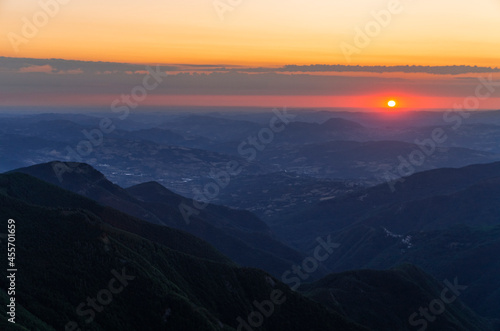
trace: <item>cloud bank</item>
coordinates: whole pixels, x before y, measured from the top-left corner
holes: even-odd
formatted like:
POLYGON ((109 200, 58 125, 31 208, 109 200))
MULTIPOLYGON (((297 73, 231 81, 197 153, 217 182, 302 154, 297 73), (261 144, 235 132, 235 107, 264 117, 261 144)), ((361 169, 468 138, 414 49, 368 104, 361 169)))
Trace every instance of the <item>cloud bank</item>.
MULTIPOLYGON (((247 68, 235 66, 177 64, 153 66, 157 70, 165 72, 169 75, 160 86, 150 94, 160 96, 177 96, 181 95, 200 96, 336 96, 345 97, 388 94, 393 93, 408 95, 430 97, 465 97, 473 93, 479 76, 497 75, 500 80, 500 69, 485 67, 455 66, 370 66, 316 65, 303 66, 289 65, 277 68, 247 68), (416 77, 412 74, 425 74, 421 77, 416 77)), ((71 101, 71 96, 87 97, 121 95, 140 83, 147 72, 145 65, 107 62, 93 62, 51 59, 36 59, 0 57, 0 96, 11 104, 47 95, 63 97, 71 101)))

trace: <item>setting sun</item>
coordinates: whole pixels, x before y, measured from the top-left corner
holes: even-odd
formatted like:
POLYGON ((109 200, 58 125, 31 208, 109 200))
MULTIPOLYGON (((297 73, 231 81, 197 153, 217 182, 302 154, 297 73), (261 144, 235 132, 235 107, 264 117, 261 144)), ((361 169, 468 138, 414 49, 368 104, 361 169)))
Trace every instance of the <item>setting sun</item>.
POLYGON ((391 100, 389 101, 388 102, 388 106, 392 108, 396 106, 396 101, 392 100, 391 100))

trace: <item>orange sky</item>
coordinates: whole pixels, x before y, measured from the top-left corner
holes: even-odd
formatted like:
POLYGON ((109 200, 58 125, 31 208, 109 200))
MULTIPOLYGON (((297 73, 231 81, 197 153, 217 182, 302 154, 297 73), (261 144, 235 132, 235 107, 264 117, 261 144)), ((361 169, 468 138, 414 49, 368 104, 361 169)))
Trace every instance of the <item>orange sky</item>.
MULTIPOLYGON (((377 65, 461 65, 498 67, 500 50, 500 0, 478 0, 474 2, 450 0, 358 0, 354 1, 300 0, 244 0, 222 13, 214 9, 215 0, 145 0, 140 2, 128 0, 54 0, 34 1, 0 0, 0 31, 5 37, 0 39, 0 56, 18 58, 82 60, 145 64, 206 64, 277 67, 292 64, 301 65, 322 64, 377 65)), ((236 91, 228 92, 215 84, 210 93, 195 93, 190 86, 167 95, 151 95, 145 104, 195 104, 228 105, 232 103, 247 105, 334 106, 377 107, 391 98, 399 98, 400 107, 417 108, 445 107, 467 96, 473 86, 456 93, 448 92, 441 96, 411 87, 428 79, 430 86, 438 81, 460 88, 460 77, 413 74, 373 73, 341 73, 346 77, 379 77, 382 84, 384 78, 405 78, 401 92, 394 88, 381 91, 378 83, 371 88, 352 88, 343 95, 308 92, 301 95, 296 90, 280 91, 279 86, 250 98, 253 84, 266 84, 265 80, 249 83, 250 78, 235 78, 236 91), (237 95, 240 84, 244 95, 237 95)), ((107 104, 119 84, 109 85, 99 94, 84 91, 80 67, 65 73, 73 76, 65 80, 74 90, 63 95, 55 86, 52 92, 40 78, 43 74, 51 81, 51 66, 46 66, 49 72, 26 75, 33 67, 20 68, 16 77, 17 87, 13 87, 11 73, 6 74, 0 59, 0 87, 5 86, 0 93, 0 105, 19 104, 64 104, 68 103, 107 104), (35 75, 43 93, 37 94, 21 86, 33 86, 32 79, 35 75)), ((290 76, 290 84, 303 85, 310 78, 294 73, 290 76)), ((500 108, 493 95, 482 107, 500 108)), ((315 77, 332 73, 310 73, 315 77)), ((342 85, 332 84, 332 92, 342 85)), ((200 77, 193 85, 202 85, 200 77)))
MULTIPOLYGON (((77 59, 84 60, 142 63, 209 63, 257 65, 307 64, 318 63, 336 64, 349 63, 340 47, 344 43, 355 46, 356 28, 366 30, 375 19, 373 13, 388 11, 390 0, 325 1, 285 0, 264 1, 244 0, 231 11, 227 11, 221 20, 213 6, 213 0, 147 0, 139 2, 128 0, 88 0, 84 1, 64 0, 68 3, 52 9, 52 16, 46 22, 42 20, 35 37, 26 38, 28 42, 19 44, 17 53, 8 38, 0 38, 0 55, 20 57, 77 59)), ((380 64, 384 65, 407 64, 434 65, 457 64, 497 66, 500 52, 500 2, 496 0, 477 0, 473 3, 453 0, 419 1, 401 0, 396 14, 391 14, 383 28, 370 39, 370 44, 351 57, 351 64, 380 64)), ((0 2, 0 26, 4 35, 13 34, 23 37, 23 17, 31 21, 43 10, 37 1, 4 0, 0 2)))

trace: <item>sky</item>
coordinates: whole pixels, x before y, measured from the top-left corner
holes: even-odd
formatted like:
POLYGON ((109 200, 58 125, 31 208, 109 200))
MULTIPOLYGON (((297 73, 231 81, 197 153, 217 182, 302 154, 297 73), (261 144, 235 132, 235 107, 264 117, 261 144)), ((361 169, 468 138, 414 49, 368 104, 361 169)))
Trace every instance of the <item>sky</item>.
MULTIPOLYGON (((34 1, 0 0, 0 105, 105 105, 111 103, 117 95, 126 94, 148 73, 144 67, 160 65, 169 76, 142 103, 158 105, 229 105, 321 107, 382 107, 386 99, 397 98, 400 106, 411 108, 446 108, 474 94, 479 79, 500 79, 498 71, 500 56, 500 0, 477 0, 473 2, 460 0, 354 0, 350 1, 330 0, 145 0, 140 2, 127 0, 44 0, 34 1)), ((480 109, 499 108, 499 93, 481 101, 480 109)))

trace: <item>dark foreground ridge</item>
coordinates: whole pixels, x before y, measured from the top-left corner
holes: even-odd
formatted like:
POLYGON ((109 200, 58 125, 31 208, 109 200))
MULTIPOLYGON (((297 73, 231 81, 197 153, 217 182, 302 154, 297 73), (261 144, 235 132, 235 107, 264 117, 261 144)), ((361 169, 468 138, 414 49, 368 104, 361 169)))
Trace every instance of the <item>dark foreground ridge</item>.
MULTIPOLYGON (((268 273, 256 269, 239 267, 206 243, 187 233, 143 221, 25 174, 13 173, 0 175, 0 219, 15 219, 17 228, 19 271, 17 301, 17 330, 75 330, 79 328, 87 330, 251 330, 344 330, 375 330, 380 325, 384 325, 385 316, 363 318, 366 313, 382 302, 388 311, 404 305, 408 311, 428 303, 427 299, 438 298, 441 290, 437 282, 416 268, 406 266, 402 275, 413 281, 402 281, 394 288, 394 279, 386 278, 384 272, 360 271, 353 274, 364 282, 352 282, 353 273, 333 275, 309 287, 305 283, 303 289, 319 303, 293 291, 268 273), (321 286, 346 295, 338 295, 338 304, 334 307, 310 294, 321 286), (351 300, 362 293, 364 305, 353 305, 351 300), (381 292, 367 291, 368 287, 378 286, 381 292), (416 300, 408 303, 406 293, 416 300), (381 295, 395 300, 380 300, 381 295), (341 282, 330 282, 332 278, 341 282)), ((430 324, 428 330, 493 330, 485 321, 466 308, 453 309, 440 316, 439 329, 430 324)), ((2 269, 0 299, 6 305, 6 274, 2 269)), ((2 315, 0 322, 1 328, 12 327, 2 315)), ((397 316, 402 326, 411 315, 397 316)), ((409 324, 404 330, 415 330, 409 324)), ((458 298, 455 304, 463 306, 458 298)))

